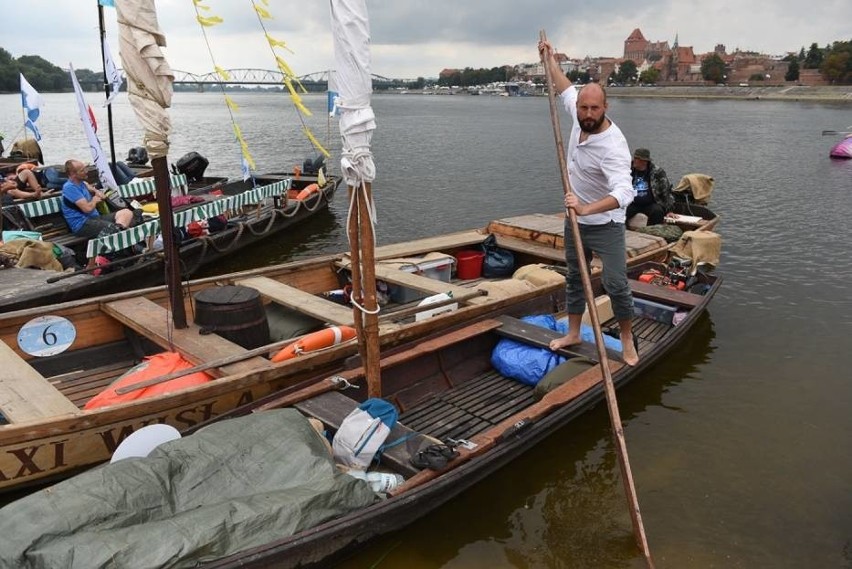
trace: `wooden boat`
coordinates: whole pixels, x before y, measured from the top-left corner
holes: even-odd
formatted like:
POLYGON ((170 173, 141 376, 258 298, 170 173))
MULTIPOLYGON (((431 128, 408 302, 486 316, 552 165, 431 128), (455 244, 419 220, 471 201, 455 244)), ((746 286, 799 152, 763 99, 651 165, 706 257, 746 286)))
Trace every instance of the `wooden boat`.
MULTIPOLYGON (((180 542, 184 561, 217 568, 244 567, 304 567, 324 564, 384 533, 396 531, 458 495, 603 399, 602 373, 598 365, 563 374, 563 382, 544 394, 497 371, 491 363, 495 345, 504 337, 542 348, 560 334, 503 314, 450 330, 386 354, 381 361, 382 396, 399 410, 399 419, 385 441, 396 441, 380 455, 379 471, 402 476, 403 481, 387 493, 387 499, 377 500, 293 533, 276 535, 259 545, 232 546, 225 555, 211 561, 218 544, 180 542), (435 460, 441 451, 458 454, 435 460), (442 441, 442 446, 428 451, 429 446, 442 441)), ((630 270, 631 286, 637 299, 648 301, 633 321, 641 359, 636 367, 623 366, 617 354, 607 353, 615 385, 619 387, 644 374, 688 337, 721 284, 719 277, 698 272, 697 282, 688 291, 674 290, 637 280, 647 263, 630 270)), ((366 396, 364 368, 357 368, 295 388, 216 419, 217 425, 230 422, 222 420, 248 414, 261 419, 267 413, 281 413, 280 407, 296 408, 306 418, 318 419, 324 428, 333 433, 366 396)), ((48 551, 68 551, 62 534, 88 525, 72 507, 64 512, 62 496, 81 491, 83 480, 70 486, 61 484, 7 507, 19 512, 43 511, 47 503, 63 531, 47 532, 57 540, 48 551), (32 509, 27 499, 41 505, 32 509)), ((216 510, 228 511, 229 499, 240 504, 256 491, 249 481, 247 494, 212 497, 190 505, 208 523, 227 528, 232 521, 212 517, 216 510)), ((85 494, 94 507, 115 502, 102 487, 123 488, 120 479, 111 478, 113 464, 98 473, 86 473, 96 489, 85 494)), ((195 435, 163 445, 154 459, 159 467, 166 460, 191 467, 195 461, 181 450, 195 435)), ((121 540, 136 535, 119 549, 139 553, 150 541, 145 532, 150 528, 146 520, 146 530, 121 527, 121 540)), ((597 358, 597 350, 587 343, 558 351, 567 358, 597 358)), ((41 545, 41 527, 20 543, 21 561, 41 545)), ((311 446, 311 459, 332 465, 332 456, 319 444, 311 446)), ((118 467, 127 476, 137 468, 148 469, 146 459, 118 467)), ((152 522, 180 525, 181 511, 152 522)), ((305 451, 287 447, 289 455, 306 461, 305 451)), ((349 475, 326 465, 335 480, 349 475)), ((253 458, 261 454, 246 448, 236 454, 253 458)), ((166 482, 147 475, 131 478, 135 481, 148 477, 158 486, 166 482)), ((112 528, 98 529, 98 536, 107 539, 112 528)), ((602 322, 604 329, 618 326, 612 320, 602 322)), ((205 469, 219 463, 216 459, 203 462, 205 469)), ((166 548, 163 554, 175 555, 178 547, 166 548)), ((180 493, 181 487, 168 483, 170 490, 180 493)), ((288 446, 287 436, 274 445, 288 446)), ((205 476, 216 477, 216 472, 204 471, 205 476)), ((264 490, 264 500, 275 494, 264 490)), ((570 364, 557 368, 561 374, 570 364)), ((229 445, 228 455, 236 453, 229 445)))
MULTIPOLYGON (((0 491, 70 473, 73 469, 105 460, 122 440, 143 425, 159 421, 182 429, 259 398, 309 374, 338 369, 357 351, 354 343, 345 343, 272 365, 267 357, 303 334, 328 325, 353 325, 352 309, 328 299, 327 293, 341 288, 349 257, 339 254, 193 281, 183 290, 187 315, 200 314, 195 297, 206 290, 229 285, 256 289, 269 319, 276 314, 296 323, 288 333, 272 334, 266 347, 248 349, 238 344, 241 333, 255 330, 255 326, 244 321, 231 333, 199 335, 202 326, 193 323, 185 330, 173 330, 169 324, 167 288, 158 287, 0 314, 0 345, 6 365, 0 373, 0 411, 10 424, 0 425, 0 491), (100 410, 83 411, 84 404, 148 355, 172 349, 218 378, 208 384, 100 410), (24 352, 18 340, 25 335, 36 344, 24 352), (56 338, 61 327, 67 334, 60 343, 56 338)), ((538 241, 519 238, 523 219, 508 218, 490 223, 487 230, 472 230, 376 248, 377 277, 392 288, 391 299, 380 315, 379 340, 385 348, 501 311, 517 314, 536 308, 554 311, 562 300, 564 285, 561 275, 540 267, 524 280, 476 278, 461 280, 449 270, 459 252, 475 250, 492 234, 500 247, 513 252, 516 266, 563 265, 563 251, 555 247, 556 233, 549 238, 544 223, 556 224, 555 232, 562 232, 559 216, 534 216, 526 230, 537 232, 538 241), (444 267, 423 265, 421 274, 411 273, 411 262, 431 251, 444 267), (451 292, 453 300, 429 305, 428 310, 418 305, 424 297, 451 292), (402 258, 409 264, 399 271, 400 263, 386 267, 380 262, 402 258), (459 309, 434 315, 455 302, 459 309)), ((660 238, 639 235, 635 241, 647 249, 632 251, 632 263, 665 257, 669 246, 660 238)))
MULTIPOLYGON (((159 232, 159 221, 154 219, 113 235, 85 241, 70 234, 61 211, 61 197, 56 197, 6 206, 3 215, 8 219, 14 207, 15 218, 23 220, 22 229, 40 232, 43 240, 72 248, 86 268, 68 275, 26 267, 0 271, 0 312, 45 305, 163 283, 164 261, 162 253, 154 247, 154 238, 159 232), (113 259, 109 270, 94 276, 94 258, 123 250, 126 254, 113 259), (127 253, 138 243, 146 243, 145 252, 127 253)), ((196 202, 174 209, 175 228, 181 228, 225 213, 228 225, 220 230, 195 236, 188 234, 178 247, 184 279, 192 276, 200 268, 276 234, 290 226, 327 209, 340 181, 340 177, 329 175, 323 188, 302 199, 296 199, 302 190, 317 184, 317 177, 301 175, 297 178, 286 173, 269 173, 255 179, 256 186, 247 181, 220 183, 190 190, 185 175, 172 175, 172 190, 187 195, 196 202)), ((143 201, 154 193, 154 179, 143 180, 120 187, 121 197, 143 201)))

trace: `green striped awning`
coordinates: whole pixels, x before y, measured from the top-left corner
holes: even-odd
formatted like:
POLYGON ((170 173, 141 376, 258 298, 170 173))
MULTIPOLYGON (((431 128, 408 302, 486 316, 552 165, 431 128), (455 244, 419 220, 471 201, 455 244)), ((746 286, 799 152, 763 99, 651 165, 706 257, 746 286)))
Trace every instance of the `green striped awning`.
MULTIPOLYGON (((120 186, 118 190, 120 195, 125 198, 130 199, 141 196, 156 193, 156 186, 154 178, 140 178, 132 181, 127 184, 120 186)), ((175 188, 179 187, 183 189, 187 188, 187 179, 185 174, 172 174, 170 177, 170 188, 175 188)))
POLYGON ((61 196, 44 199, 31 201, 27 201, 17 204, 26 217, 31 218, 61 212, 61 196))
MULTIPOLYGON (((173 214, 174 223, 175 227, 184 227, 195 221, 200 221, 227 212, 234 211, 243 206, 258 203, 264 199, 279 196, 289 188, 292 181, 288 179, 248 190, 237 195, 224 197, 213 201, 197 205, 173 214)), ((87 251, 87 257, 91 258, 100 254, 118 251, 129 247, 144 240, 148 237, 157 235, 160 231, 160 222, 155 219, 120 232, 103 237, 92 239, 88 242, 87 251)))

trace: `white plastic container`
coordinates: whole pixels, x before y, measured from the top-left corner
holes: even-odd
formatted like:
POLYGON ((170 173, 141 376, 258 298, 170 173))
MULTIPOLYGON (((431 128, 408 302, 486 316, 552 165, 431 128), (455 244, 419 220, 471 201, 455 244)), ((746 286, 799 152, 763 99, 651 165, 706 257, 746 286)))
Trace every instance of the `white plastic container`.
MULTIPOLYGON (((400 270, 448 283, 451 281, 452 270, 455 262, 455 258, 450 256, 440 258, 432 259, 420 262, 403 265, 400 270)), ((416 301, 424 298, 425 293, 418 290, 396 285, 390 285, 390 296, 393 301, 399 303, 406 303, 416 301)))
POLYGON ((366 481, 374 492, 379 493, 387 493, 403 483, 404 479, 401 475, 393 473, 375 472, 367 472, 353 469, 347 471, 347 475, 366 481))

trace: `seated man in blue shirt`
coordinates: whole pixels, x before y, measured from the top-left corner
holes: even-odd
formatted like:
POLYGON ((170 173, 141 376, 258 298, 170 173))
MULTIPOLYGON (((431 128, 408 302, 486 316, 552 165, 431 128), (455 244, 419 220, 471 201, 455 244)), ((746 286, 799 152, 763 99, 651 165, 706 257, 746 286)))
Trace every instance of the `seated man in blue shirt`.
POLYGON ((129 228, 133 221, 133 212, 129 209, 122 209, 107 215, 100 215, 97 209, 97 204, 105 200, 104 192, 95 188, 86 182, 88 168, 84 163, 72 159, 65 162, 65 168, 68 179, 64 184, 62 190, 62 212, 72 232, 77 235, 91 239, 98 236, 101 231, 106 227, 116 224, 123 229, 129 228))
POLYGON ((663 169, 656 166, 651 160, 650 150, 643 148, 637 148, 633 155, 631 174, 635 195, 633 202, 627 208, 626 217, 628 221, 639 212, 648 216, 647 225, 654 225, 663 223, 665 214, 672 209, 674 200, 671 189, 672 185, 663 169))

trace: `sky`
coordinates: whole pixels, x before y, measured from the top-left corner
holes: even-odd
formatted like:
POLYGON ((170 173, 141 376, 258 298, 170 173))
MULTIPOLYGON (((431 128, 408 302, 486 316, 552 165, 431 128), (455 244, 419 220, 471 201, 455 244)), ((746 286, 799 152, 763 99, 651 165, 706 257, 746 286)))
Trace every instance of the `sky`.
MULTIPOLYGON (((777 56, 816 43, 822 47, 835 41, 852 41, 852 0, 817 0, 805 10, 801 0, 715 0, 701 3, 678 0, 603 0, 573 3, 538 0, 367 0, 372 37, 372 72, 389 78, 406 79, 437 77, 442 68, 484 68, 535 62, 539 31, 544 29, 555 48, 573 58, 589 56, 621 57, 624 41, 637 26, 649 41, 668 41, 671 46, 677 35, 680 46, 692 46, 696 54, 712 51, 717 43, 724 44, 729 53, 738 48, 777 56)), ((200 74, 212 71, 215 65, 224 68, 276 68, 270 51, 250 0, 205 0, 205 16, 219 15, 224 22, 207 29, 207 43, 195 17, 193 0, 157 0, 159 24, 167 39, 166 58, 172 69, 200 74)), ((61 67, 101 70, 97 0, 29 0, 4 3, 5 32, 0 37, 0 46, 16 57, 35 54, 61 67)), ((271 36, 286 43, 294 53, 281 52, 297 76, 328 70, 334 63, 329 27, 329 3, 320 0, 257 0, 274 18, 264 22, 271 36)), ((108 42, 117 60, 119 51, 115 9, 104 8, 108 42)))

